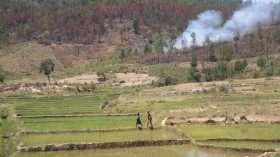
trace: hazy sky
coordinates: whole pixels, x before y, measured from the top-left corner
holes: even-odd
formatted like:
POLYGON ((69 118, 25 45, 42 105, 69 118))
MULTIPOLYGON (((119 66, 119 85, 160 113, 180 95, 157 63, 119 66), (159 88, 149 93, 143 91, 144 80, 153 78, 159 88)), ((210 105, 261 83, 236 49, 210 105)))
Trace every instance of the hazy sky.
MULTIPOLYGON (((251 0, 254 2, 260 2, 265 3, 276 2, 280 2, 280 0, 251 0)), ((245 1, 247 0, 243 0, 245 1)))

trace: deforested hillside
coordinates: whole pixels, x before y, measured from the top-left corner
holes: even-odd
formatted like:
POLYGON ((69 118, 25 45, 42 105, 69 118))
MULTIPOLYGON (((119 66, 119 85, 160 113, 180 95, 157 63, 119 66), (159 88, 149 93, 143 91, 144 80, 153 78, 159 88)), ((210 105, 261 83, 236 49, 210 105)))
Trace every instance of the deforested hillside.
POLYGON ((234 7, 240 5, 240 2, 228 1, 230 2, 224 2, 221 0, 209 1, 201 1, 193 0, 189 1, 183 0, 170 1, 164 0, 148 0, 136 1, 138 0, 96 1, 87 0, 79 1, 70 1, 66 0, 58 1, 46 0, 42 1, 24 0, 2 0, 0 4, 1 15, 0 20, 0 37, 1 45, 14 43, 23 40, 35 40, 41 43, 48 44, 55 42, 57 43, 62 42, 89 44, 102 37, 110 28, 115 27, 114 19, 119 19, 124 22, 126 18, 134 21, 133 27, 126 28, 124 25, 123 29, 133 29, 135 34, 142 34, 142 26, 148 26, 154 31, 165 26, 166 30, 175 28, 177 27, 180 32, 187 25, 187 21, 195 17, 199 13, 205 10, 212 9, 220 10, 227 15, 229 16, 234 7), (232 6, 228 4, 235 4, 232 6))

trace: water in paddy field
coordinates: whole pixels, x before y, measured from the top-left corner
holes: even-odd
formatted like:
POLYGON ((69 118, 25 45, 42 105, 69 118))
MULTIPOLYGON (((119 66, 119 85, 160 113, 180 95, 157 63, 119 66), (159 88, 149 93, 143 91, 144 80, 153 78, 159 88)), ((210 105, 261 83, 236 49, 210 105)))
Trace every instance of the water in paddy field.
POLYGON ((221 152, 206 152, 202 150, 196 150, 194 151, 187 151, 183 153, 185 155, 183 156, 190 157, 237 157, 237 155, 233 155, 225 154, 221 152))
POLYGON ((187 146, 185 151, 181 152, 182 156, 187 157, 238 157, 251 156, 255 156, 258 154, 246 153, 237 152, 227 151, 220 151, 209 149, 204 149, 191 146, 192 147, 187 146))

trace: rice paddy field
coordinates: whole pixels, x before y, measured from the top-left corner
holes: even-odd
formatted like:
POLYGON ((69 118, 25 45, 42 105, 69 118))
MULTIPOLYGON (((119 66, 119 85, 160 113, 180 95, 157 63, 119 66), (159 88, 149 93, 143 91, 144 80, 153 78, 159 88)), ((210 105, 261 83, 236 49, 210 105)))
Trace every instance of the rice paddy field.
POLYGON ((74 133, 62 134, 57 134, 35 135, 27 135, 22 137, 22 141, 25 146, 44 146, 48 144, 53 144, 74 143, 81 143, 81 141, 86 143, 99 142, 114 142, 135 141, 160 140, 171 140, 182 139, 181 137, 174 133, 165 131, 163 130, 140 130, 142 131, 137 130, 135 131, 124 131, 116 132, 84 133, 78 133, 72 134, 74 133))
MULTIPOLYGON (((135 130, 135 113, 140 112, 143 125, 146 127, 147 119, 146 111, 151 110, 155 127, 160 127, 163 119, 167 117, 177 117, 177 118, 230 115, 234 115, 238 114, 243 115, 253 113, 261 115, 268 115, 279 116, 280 110, 280 93, 276 91, 278 86, 278 82, 274 80, 270 81, 252 82, 255 80, 247 80, 243 82, 230 82, 236 86, 228 93, 224 93, 219 91, 213 92, 203 92, 195 94, 161 94, 167 92, 185 88, 191 86, 195 88, 214 86, 217 90, 221 83, 208 83, 185 85, 181 85, 157 88, 149 87, 105 87, 100 86, 96 92, 90 94, 65 96, 28 97, 14 98, 6 97, 0 99, 0 104, 10 104, 6 109, 9 115, 7 119, 1 119, 0 124, 0 133, 9 135, 10 154, 14 156, 23 157, 35 157, 40 156, 44 157, 105 156, 180 156, 201 157, 199 156, 211 157, 255 156, 255 153, 251 154, 246 152, 240 153, 229 151, 217 152, 219 151, 199 148, 193 145, 171 146, 120 148, 101 150, 82 150, 47 152, 33 152, 23 153, 16 150, 18 145, 27 147, 38 146, 44 147, 49 144, 82 143, 92 143, 133 141, 154 140, 172 140, 183 139, 178 133, 165 129, 145 130, 135 130), (123 131, 107 131, 109 129, 120 129, 123 131), (25 134, 27 132, 36 132, 39 134, 25 134), (88 130, 97 130, 97 132, 85 132, 88 130), (84 131, 85 133, 74 132, 76 131, 84 131), (60 133, 66 130, 68 133, 60 133), (23 134, 17 134, 22 131, 23 134), (242 86, 246 87, 245 91, 242 86), (107 130, 104 132, 100 130, 107 130)), ((198 124, 169 126, 178 131, 185 133, 188 138, 203 144, 219 147, 232 148, 247 148, 259 150, 280 148, 280 142, 264 142, 267 140, 280 140, 280 124, 270 124, 253 123, 249 124, 229 124, 203 125, 198 124), (207 139, 241 139, 264 140, 259 142, 245 141, 207 141, 207 139)), ((0 140, 0 156, 3 156, 4 144, 0 140)))
POLYGON ((26 131, 49 131, 68 130, 77 130, 98 129, 104 129, 125 128, 130 128, 135 126, 135 118, 131 116, 102 116, 98 117, 74 117, 52 118, 24 118, 20 119, 23 121, 26 131))
POLYGON ((216 139, 226 138, 227 139, 262 139, 271 140, 276 139, 280 140, 280 124, 240 124, 236 125, 200 125, 184 126, 180 126, 177 128, 187 133, 192 138, 197 140, 216 139))
POLYGON ((101 157, 114 157, 118 156, 125 157, 132 157, 130 156, 137 157, 153 156, 168 157, 203 157, 238 157, 247 155, 249 156, 253 156, 256 154, 252 153, 229 152, 220 151, 205 149, 199 149, 190 145, 185 145, 183 146, 163 146, 141 147, 126 148, 116 149, 109 149, 89 150, 77 151, 79 150, 69 151, 48 152, 30 153, 21 153, 17 154, 17 157, 38 157, 36 156, 45 157, 75 157, 79 156, 88 157, 96 156, 101 157))
MULTIPOLYGON (((98 96, 93 95, 93 96, 67 97, 63 97, 41 98, 29 98, 25 99, 13 100, 13 103, 17 104, 15 108, 16 113, 20 115, 63 115, 84 114, 95 114, 102 113, 101 107, 102 101, 102 96, 98 96)), ((117 97, 117 95, 109 95, 110 98, 113 99, 117 97)))

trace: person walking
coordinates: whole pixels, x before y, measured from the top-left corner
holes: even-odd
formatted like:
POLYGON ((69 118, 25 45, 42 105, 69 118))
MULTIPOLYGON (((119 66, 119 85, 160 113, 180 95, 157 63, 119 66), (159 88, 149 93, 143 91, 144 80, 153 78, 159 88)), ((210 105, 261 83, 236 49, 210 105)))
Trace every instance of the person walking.
POLYGON ((140 119, 140 114, 139 111, 136 115, 136 128, 139 124, 140 125, 143 127, 143 126, 140 119))
POLYGON ((152 119, 152 117, 150 111, 147 111, 148 116, 147 117, 147 121, 148 119, 147 123, 147 127, 149 127, 150 124, 152 129, 153 128, 152 119))

